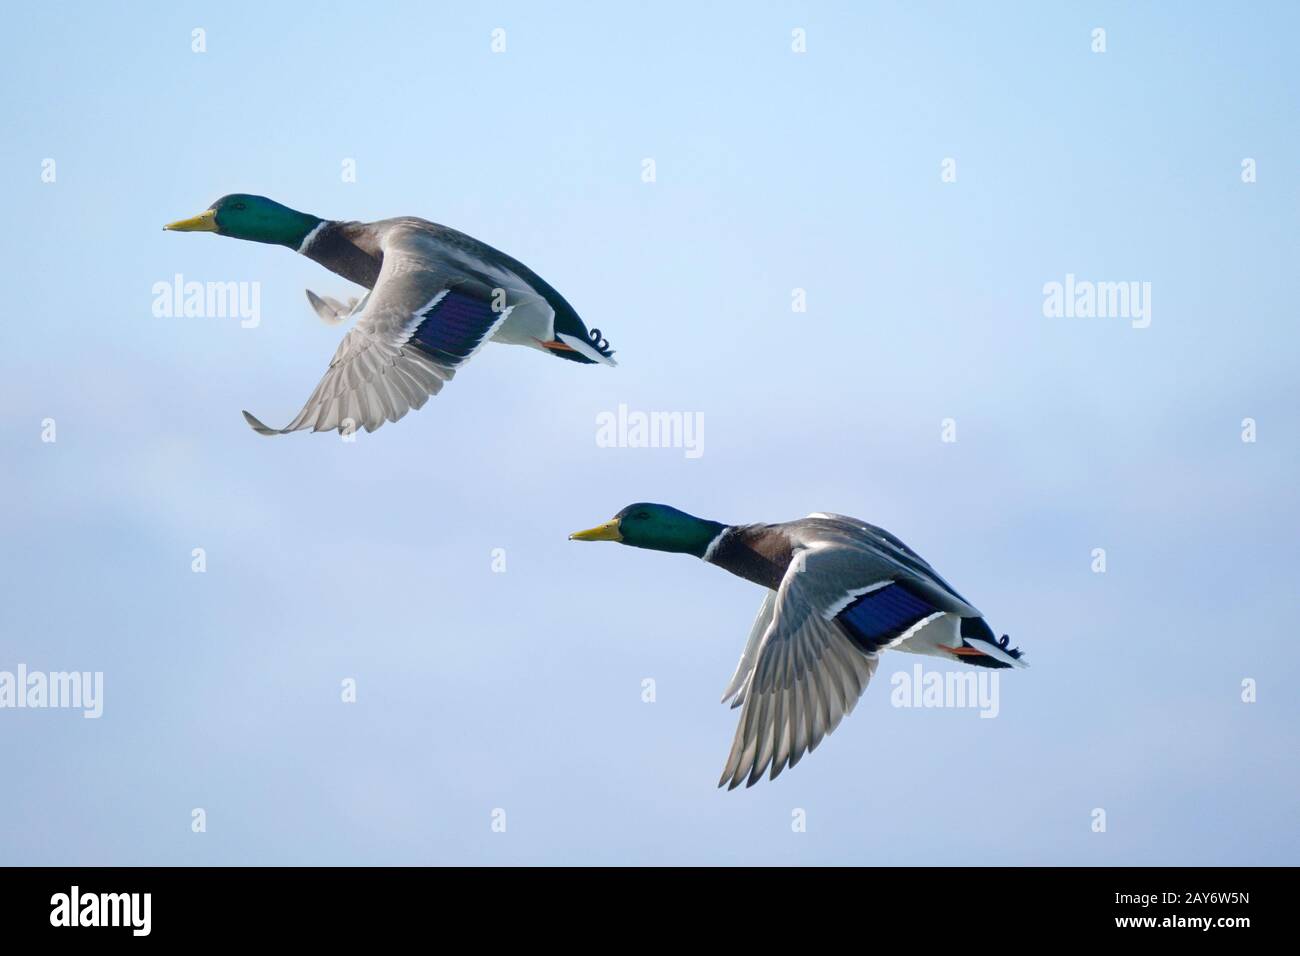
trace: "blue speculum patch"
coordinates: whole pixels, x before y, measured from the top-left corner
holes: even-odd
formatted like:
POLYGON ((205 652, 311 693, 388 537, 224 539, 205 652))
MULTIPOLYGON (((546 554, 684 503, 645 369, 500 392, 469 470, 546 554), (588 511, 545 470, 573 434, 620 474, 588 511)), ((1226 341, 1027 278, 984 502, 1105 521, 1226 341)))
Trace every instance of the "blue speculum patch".
POLYGON ((454 365, 464 361, 481 342, 486 333, 501 316, 499 312, 493 311, 489 302, 454 291, 448 292, 426 315, 411 337, 410 342, 445 363, 454 365))
POLYGON ((935 613, 937 609, 897 584, 889 584, 859 597, 836 617, 848 630, 857 643, 866 651, 877 650, 918 622, 935 613))

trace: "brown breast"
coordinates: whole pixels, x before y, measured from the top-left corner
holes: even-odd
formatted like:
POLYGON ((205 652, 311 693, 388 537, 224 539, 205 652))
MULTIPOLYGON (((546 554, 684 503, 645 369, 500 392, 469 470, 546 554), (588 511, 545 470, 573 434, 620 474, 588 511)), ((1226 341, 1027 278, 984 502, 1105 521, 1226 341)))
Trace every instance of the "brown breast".
POLYGON ((777 589, 793 557, 793 547, 789 538, 779 530, 769 525, 747 525, 733 528, 726 532, 709 561, 745 579, 772 589, 777 589))
POLYGON ((372 290, 378 278, 383 259, 382 254, 369 231, 361 228, 363 223, 328 223, 316 236, 304 254, 342 277, 372 290))

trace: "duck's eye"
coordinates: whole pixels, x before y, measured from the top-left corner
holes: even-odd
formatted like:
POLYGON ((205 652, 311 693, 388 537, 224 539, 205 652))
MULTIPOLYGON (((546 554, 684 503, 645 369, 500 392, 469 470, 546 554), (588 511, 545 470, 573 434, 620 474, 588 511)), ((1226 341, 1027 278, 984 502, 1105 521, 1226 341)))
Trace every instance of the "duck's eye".
POLYGON ((648 512, 643 511, 638 513, 633 517, 639 520, 647 520, 650 516, 648 512))
POLYGON ((242 211, 246 209, 246 204, 242 202, 237 202, 233 208, 238 211, 242 211))

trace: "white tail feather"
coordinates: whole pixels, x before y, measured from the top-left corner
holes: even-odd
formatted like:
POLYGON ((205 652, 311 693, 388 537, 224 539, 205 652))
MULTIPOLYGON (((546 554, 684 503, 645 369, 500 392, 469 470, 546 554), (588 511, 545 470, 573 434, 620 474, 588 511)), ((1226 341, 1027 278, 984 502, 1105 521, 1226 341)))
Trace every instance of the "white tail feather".
POLYGON ((1028 667, 1028 662, 1020 658, 1016 658, 998 645, 981 639, 968 637, 964 639, 967 645, 982 652, 987 656, 1013 667, 1020 668, 1028 667))

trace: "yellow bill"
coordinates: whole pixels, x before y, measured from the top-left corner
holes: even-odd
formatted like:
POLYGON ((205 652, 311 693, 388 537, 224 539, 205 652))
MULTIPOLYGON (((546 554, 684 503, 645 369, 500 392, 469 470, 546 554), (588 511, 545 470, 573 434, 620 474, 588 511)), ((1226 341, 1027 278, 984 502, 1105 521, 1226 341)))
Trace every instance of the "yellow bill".
POLYGON ((211 232, 217 231, 216 214, 215 210, 209 209, 195 216, 170 223, 163 226, 164 230, 188 232, 206 231, 211 232))
POLYGON ((590 529, 572 533, 569 537, 570 540, 588 541, 623 541, 617 518, 611 520, 590 529))

